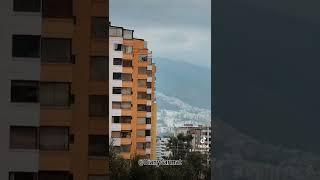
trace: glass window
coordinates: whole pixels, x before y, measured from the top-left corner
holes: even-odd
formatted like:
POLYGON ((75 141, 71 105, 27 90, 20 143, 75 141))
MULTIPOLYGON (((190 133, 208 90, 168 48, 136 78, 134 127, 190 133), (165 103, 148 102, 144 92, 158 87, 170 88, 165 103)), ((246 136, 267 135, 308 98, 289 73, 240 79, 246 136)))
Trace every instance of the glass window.
POLYGON ((122 65, 122 59, 120 58, 114 58, 113 61, 113 65, 122 65))
POLYGON ((123 38, 126 39, 133 39, 133 31, 131 30, 124 29, 123 32, 123 38))
POLYGON ((146 118, 138 118, 137 123, 140 124, 146 124, 146 118))
POLYGON ((121 147, 121 152, 130 152, 131 146, 132 145, 121 145, 120 149, 121 147))
POLYGON ((22 57, 35 58, 39 58, 40 56, 40 36, 36 35, 13 35, 12 38, 12 56, 15 57, 22 57))
POLYGON ((10 172, 9 175, 9 180, 37 180, 37 173, 35 172, 10 172))
POLYGON ((151 131, 149 130, 145 130, 145 136, 151 136, 151 131))
POLYGON ((124 95, 131 95, 132 93, 132 89, 128 87, 124 87, 121 89, 121 93, 124 95))
POLYGON ((108 80, 108 58, 106 57, 91 57, 90 66, 90 78, 91 80, 102 81, 108 80))
POLYGON ((41 45, 41 60, 42 62, 53 63, 71 63, 71 53, 72 55, 71 46, 71 39, 48 38, 47 38, 42 38, 41 45))
POLYGON ((138 58, 139 61, 147 61, 148 60, 148 56, 146 55, 139 55, 138 58))
POLYGON ((138 73, 141 74, 146 74, 147 72, 147 67, 138 67, 138 73))
POLYGON ((40 12, 40 0, 14 0, 14 8, 13 6, 14 11, 19 12, 40 12))
POLYGON ((123 45, 121 44, 114 44, 114 50, 117 51, 122 51, 123 47, 123 45))
POLYGON ((151 118, 146 118, 146 124, 151 124, 151 118))
POLYGON ((109 177, 106 175, 89 175, 88 178, 88 180, 109 180, 109 177))
POLYGON ((130 138, 131 136, 131 131, 121 131, 121 138, 130 138))
POLYGON ((146 72, 149 77, 153 76, 152 75, 152 70, 147 70, 146 72))
POLYGON ((40 127, 39 133, 40 143, 39 142, 40 146, 39 148, 42 150, 68 150, 69 148, 69 128, 65 127, 40 127))
POLYGON ((145 136, 145 130, 137 130, 137 136, 141 136, 139 137, 145 136))
POLYGON ((147 83, 147 80, 145 79, 139 79, 138 82, 138 87, 146 87, 147 83))
POLYGON ((126 73, 122 73, 122 80, 125 81, 132 81, 132 74, 126 73))
POLYGON ((111 137, 114 138, 120 138, 121 136, 121 132, 119 131, 112 131, 111 133, 111 137))
POLYGON ((108 22, 107 18, 101 17, 93 17, 92 20, 92 37, 97 38, 104 38, 108 37, 108 30, 107 32, 108 28, 108 22))
POLYGON ((89 98, 89 115, 92 117, 106 117, 108 114, 108 96, 98 95, 90 95, 89 98))
POLYGON ((138 104, 138 108, 137 106, 138 111, 146 111, 146 105, 142 104, 138 104))
POLYGON ((151 100, 152 99, 151 94, 146 94, 146 96, 147 100, 151 100))
POLYGON ((131 102, 122 102, 121 105, 121 109, 131 109, 131 102))
POLYGON ((145 143, 139 142, 137 142, 137 149, 145 149, 146 147, 145 148, 145 143))
POLYGON ((112 102, 112 109, 121 109, 121 102, 112 102))
POLYGON ((151 106, 146 106, 146 110, 147 112, 151 112, 151 106))
POLYGON ((122 88, 120 87, 113 87, 113 94, 122 94, 122 88))
POLYGON ((35 81, 30 81, 16 80, 12 80, 11 83, 11 102, 38 102, 39 100, 39 82, 35 81))
POLYGON ((132 117, 130 116, 121 116, 120 120, 121 118, 121 123, 131 123, 132 117))
POLYGON ((37 147, 37 129, 36 127, 18 126, 11 126, 10 129, 10 148, 15 149, 36 149, 37 147))
POLYGON ((152 83, 151 82, 147 82, 147 84, 146 82, 147 88, 152 88, 152 83))
POLYGON ((112 122, 115 123, 120 123, 120 116, 112 116, 112 122))
POLYGON ((68 83, 53 83, 41 82, 40 85, 40 104, 44 106, 68 106, 70 105, 70 101, 69 97, 70 95, 70 84, 68 83))
POLYGON ((72 176, 69 172, 61 171, 39 171, 38 178, 38 180, 70 180, 72 176))
POLYGON ((69 18, 73 17, 73 0, 42 0, 42 15, 43 17, 54 18, 69 18))
POLYGON ((138 92, 137 97, 139 99, 146 99, 147 96, 146 92, 138 92))
POLYGON ((116 80, 121 80, 121 76, 122 78, 121 73, 113 73, 113 79, 116 80))
POLYGON ((108 137, 104 135, 89 135, 89 148, 88 152, 89 156, 107 156, 108 154, 108 146, 107 141, 108 143, 108 137))
POLYGON ((133 52, 133 47, 131 46, 124 46, 124 53, 127 54, 132 54, 133 52))
POLYGON ((110 36, 118 37, 122 37, 122 30, 124 29, 120 28, 114 27, 109 27, 109 32, 110 36))
POLYGON ((132 60, 123 60, 123 67, 132 67, 132 60))
POLYGON ((151 143, 150 142, 146 142, 145 144, 146 148, 151 148, 151 143))

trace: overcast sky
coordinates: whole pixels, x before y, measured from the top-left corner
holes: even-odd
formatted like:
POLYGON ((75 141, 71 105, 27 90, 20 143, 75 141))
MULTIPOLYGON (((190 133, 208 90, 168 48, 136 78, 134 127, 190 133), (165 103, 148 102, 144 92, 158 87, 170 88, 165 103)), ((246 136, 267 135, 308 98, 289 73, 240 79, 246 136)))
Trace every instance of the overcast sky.
POLYGON ((211 0, 110 0, 110 20, 112 25, 121 26, 134 30, 135 37, 147 40, 149 48, 153 51, 153 58, 157 57, 166 58, 179 61, 183 61, 207 67, 210 67, 211 61, 211 0))

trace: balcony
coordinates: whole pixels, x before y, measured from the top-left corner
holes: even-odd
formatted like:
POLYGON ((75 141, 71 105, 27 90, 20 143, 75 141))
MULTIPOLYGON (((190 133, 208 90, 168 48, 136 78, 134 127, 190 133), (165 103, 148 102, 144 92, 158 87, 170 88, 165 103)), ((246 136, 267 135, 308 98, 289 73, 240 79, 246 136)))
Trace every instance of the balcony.
POLYGON ((131 127, 131 123, 121 123, 121 130, 131 130, 132 128, 131 127))

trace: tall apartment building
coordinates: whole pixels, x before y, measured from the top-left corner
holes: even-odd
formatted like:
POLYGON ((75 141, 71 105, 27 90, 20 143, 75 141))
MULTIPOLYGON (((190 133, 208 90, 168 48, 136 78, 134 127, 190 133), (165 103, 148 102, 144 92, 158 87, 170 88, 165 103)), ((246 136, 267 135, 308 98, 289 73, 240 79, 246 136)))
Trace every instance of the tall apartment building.
POLYGON ((124 29, 123 27, 109 26, 109 74, 111 83, 109 84, 110 94, 109 102, 110 106, 109 111, 110 111, 109 120, 110 127, 109 131, 110 137, 109 139, 114 151, 120 154, 126 159, 130 159, 138 155, 143 156, 146 158, 156 159, 156 126, 157 120, 156 116, 157 106, 155 98, 155 77, 156 69, 155 65, 152 61, 151 53, 147 47, 147 42, 142 39, 137 39, 133 37, 133 30, 124 29))
POLYGON ((157 137, 157 146, 156 148, 157 160, 161 160, 168 157, 172 154, 170 150, 167 149, 167 144, 169 143, 169 139, 171 138, 165 137, 157 137))
POLYGON ((108 77, 108 0, 0 0, 0 16, 4 19, 1 21, 0 44, 1 73, 0 80, 1 84, 0 103, 0 158, 1 162, 0 171, 0 180, 23 180, 65 180, 69 179, 78 180, 96 180, 108 178, 108 109, 109 104, 108 77))

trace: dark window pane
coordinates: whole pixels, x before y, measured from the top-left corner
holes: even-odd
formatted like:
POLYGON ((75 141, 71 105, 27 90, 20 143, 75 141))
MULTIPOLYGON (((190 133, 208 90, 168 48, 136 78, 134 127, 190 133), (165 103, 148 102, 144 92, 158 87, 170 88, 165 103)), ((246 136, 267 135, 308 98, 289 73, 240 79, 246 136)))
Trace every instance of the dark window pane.
POLYGON ((121 89, 121 87, 113 87, 113 94, 122 94, 121 89))
POLYGON ((138 92, 137 97, 139 99, 146 99, 147 96, 146 92, 138 92))
POLYGON ((107 24, 108 22, 107 18, 101 17, 93 17, 92 20, 92 37, 97 38, 106 38, 108 34, 108 28, 107 24))
POLYGON ((108 79, 108 61, 107 57, 91 57, 90 70, 90 79, 93 80, 99 81, 103 81, 108 79))
POLYGON ((125 81, 132 81, 132 74, 126 73, 122 73, 121 77, 122 75, 122 80, 125 81))
POLYGON ((33 172, 10 172, 9 175, 9 180, 37 180, 37 173, 33 172))
POLYGON ((14 11, 21 12, 40 12, 40 0, 14 0, 14 11))
POLYGON ((38 102, 39 92, 39 83, 36 81, 26 81, 15 80, 11 81, 11 102, 38 102))
POLYGON ((40 85, 40 104, 43 106, 69 106, 70 104, 70 83, 53 83, 41 82, 40 85))
POLYGON ((56 18, 71 18, 73 15, 73 1, 71 0, 42 0, 42 13, 43 17, 56 18))
POLYGON ((147 94, 146 96, 147 100, 151 100, 152 99, 151 94, 147 94))
POLYGON ((147 112, 151 112, 151 106, 146 106, 146 110, 147 112))
POLYGON ((115 44, 114 46, 114 50, 117 51, 122 51, 123 47, 123 45, 121 44, 115 44))
POLYGON ((146 118, 146 124, 151 124, 151 118, 146 118))
POLYGON ((92 117, 107 117, 108 113, 108 98, 107 96, 99 95, 92 95, 90 96, 89 97, 89 115, 92 117))
POLYGON ((43 62, 62 63, 70 63, 71 61, 71 39, 65 39, 47 38, 43 38, 41 42, 41 59, 43 62))
POLYGON ((113 61, 113 65, 122 65, 122 59, 120 58, 114 58, 113 61))
POLYGON ((130 152, 131 146, 132 145, 121 145, 120 148, 121 152, 130 152))
POLYGON ((138 111, 146 111, 146 105, 140 104, 138 104, 138 108, 137 106, 138 111))
POLYGON ((139 67, 138 69, 138 73, 141 74, 146 74, 147 72, 147 68, 145 67, 139 67))
POLYGON ((147 88, 152 88, 152 83, 150 82, 145 83, 147 84, 147 88))
POLYGON ((103 135, 89 135, 89 156, 107 156, 108 150, 108 146, 107 141, 108 143, 108 137, 103 135))
POLYGON ((42 150, 68 150, 69 148, 69 128, 65 127, 40 127, 39 134, 40 143, 39 148, 42 150))
POLYGON ((120 116, 113 116, 112 119, 113 119, 113 123, 120 123, 120 116))
POLYGON ((121 73, 113 73, 113 79, 117 80, 121 80, 121 73))
POLYGON ((72 177, 70 173, 61 171, 40 171, 38 175, 38 180, 69 180, 73 179, 70 177, 72 177))
POLYGON ((149 130, 145 130, 145 136, 151 136, 151 131, 149 130))
POLYGON ((150 70, 148 70, 146 71, 148 76, 151 77, 152 75, 152 71, 150 70))
POLYGON ((37 147, 37 128, 35 127, 17 126, 11 126, 10 129, 10 148, 15 149, 36 149, 37 147))
POLYGON ((123 60, 123 67, 132 67, 132 60, 123 60))
POLYGON ((12 38, 12 56, 15 57, 24 57, 39 58, 40 56, 40 36, 34 35, 13 35, 12 38))
POLYGON ((145 79, 139 79, 138 82, 138 87, 146 87, 147 85, 147 80, 145 79))

